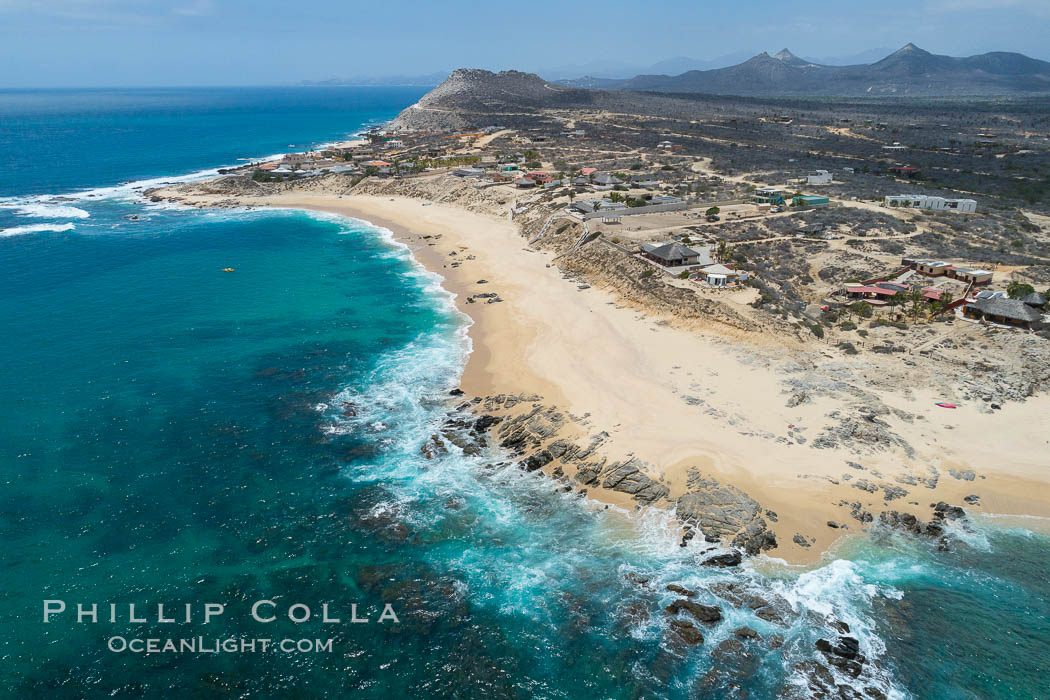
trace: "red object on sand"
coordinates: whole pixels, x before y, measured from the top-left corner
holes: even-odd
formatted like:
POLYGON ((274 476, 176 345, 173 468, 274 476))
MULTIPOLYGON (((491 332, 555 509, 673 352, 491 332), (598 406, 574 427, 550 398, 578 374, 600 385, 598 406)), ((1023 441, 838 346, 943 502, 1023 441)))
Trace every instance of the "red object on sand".
POLYGON ((953 404, 944 402, 939 402, 934 405, 940 406, 939 407, 955 409, 957 406, 953 404))

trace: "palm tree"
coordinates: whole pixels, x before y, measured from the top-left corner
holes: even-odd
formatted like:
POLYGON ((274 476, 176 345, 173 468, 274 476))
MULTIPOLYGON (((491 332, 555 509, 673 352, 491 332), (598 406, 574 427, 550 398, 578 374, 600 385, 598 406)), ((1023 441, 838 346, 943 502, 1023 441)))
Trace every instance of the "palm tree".
POLYGON ((729 253, 728 249, 728 245, 725 239, 719 239, 719 240, 716 246, 715 255, 717 262, 724 263, 728 258, 729 253))

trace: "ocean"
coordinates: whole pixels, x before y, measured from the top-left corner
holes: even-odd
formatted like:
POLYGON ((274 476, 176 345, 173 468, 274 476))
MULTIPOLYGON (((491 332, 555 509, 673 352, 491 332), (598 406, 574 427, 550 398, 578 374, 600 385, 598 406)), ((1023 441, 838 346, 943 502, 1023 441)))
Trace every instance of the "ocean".
POLYGON ((814 677, 841 697, 944 698, 1046 698, 1050 665, 1050 538, 989 516, 951 527, 951 551, 886 531, 845 539, 821 566, 801 568, 759 557, 732 571, 698 566, 698 546, 683 548, 667 513, 624 514, 598 509, 517 468, 496 450, 472 457, 455 451, 428 461, 419 450, 456 403, 450 396, 470 350, 469 325, 440 286, 387 232, 366 222, 296 211, 205 211, 146 202, 138 195, 145 186, 339 139, 391 118, 425 91, 413 88, 245 88, 241 89, 0 91, 0 345, 6 378, 0 385, 0 515, 3 543, 0 686, 12 697, 290 697, 751 698, 816 696, 814 677), (695 590, 698 602, 720 606, 726 619, 702 629, 705 642, 692 648, 675 642, 662 609, 677 598, 668 583, 695 590), (292 640, 294 649, 141 653, 132 640, 196 639, 200 650, 232 640, 292 640), (828 666, 814 642, 836 639, 845 623, 866 660, 858 678, 828 666), (97 622, 77 622, 76 604, 97 606, 97 622), (63 601, 67 609, 43 623, 44 600, 63 601), (207 603, 226 607, 205 625, 207 603), (743 625, 755 630, 758 639, 733 635, 743 625), (249 613, 258 600, 265 619, 257 623, 249 613), (398 620, 380 620, 388 604, 398 620))

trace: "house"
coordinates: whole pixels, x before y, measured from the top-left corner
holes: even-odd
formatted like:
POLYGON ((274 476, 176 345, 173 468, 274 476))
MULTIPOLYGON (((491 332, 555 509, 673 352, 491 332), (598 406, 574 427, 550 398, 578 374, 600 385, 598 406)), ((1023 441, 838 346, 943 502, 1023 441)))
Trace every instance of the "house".
POLYGON ((475 168, 463 168, 455 170, 451 174, 454 176, 463 178, 468 177, 478 177, 482 176, 486 173, 483 169, 475 168))
POLYGON ((598 172, 597 168, 591 167, 584 167, 579 170, 580 174, 585 177, 592 175, 598 172))
POLYGON ((647 258, 665 267, 676 267, 698 264, 700 253, 680 243, 672 242, 660 246, 642 245, 642 255, 647 258))
POLYGON ((506 162, 498 164, 497 169, 502 172, 515 172, 519 170, 519 164, 512 162, 506 162))
POLYGON ((701 274, 703 279, 712 286, 717 287, 724 287, 736 281, 739 275, 736 271, 722 264, 713 264, 701 268, 701 274))
POLYGON ((900 290, 878 286, 868 286, 859 284, 847 283, 844 287, 845 294, 849 297, 856 299, 863 299, 876 301, 880 304, 884 304, 888 298, 896 295, 900 290))
POLYGON ((799 195, 792 198, 792 206, 800 208, 818 207, 827 206, 830 204, 830 199, 824 196, 808 195, 799 195))
POLYGON ((1021 301, 1027 305, 1034 308, 1039 309, 1043 308, 1047 304, 1047 300, 1042 295, 1037 292, 1032 292, 1032 293, 1022 298, 1021 301))
POLYGON ((946 276, 950 278, 957 279, 964 282, 971 283, 976 286, 990 283, 992 279, 992 272, 987 270, 978 269, 974 269, 963 267, 950 266, 946 272, 946 276))
POLYGON ((946 275, 951 265, 943 261, 916 261, 914 269, 921 274, 933 277, 946 275))
POLYGON ((531 188, 536 186, 536 182, 532 179, 527 177, 523 177, 515 180, 514 183, 519 189, 531 188))
POLYGON ((781 190, 771 187, 762 187, 755 191, 752 197, 753 203, 758 204, 766 204, 776 206, 782 206, 785 202, 785 192, 781 190))
POLYGON ((980 299, 964 306, 964 314, 971 318, 987 320, 991 322, 1031 329, 1042 327, 1042 315, 1036 310, 1021 300, 1005 298, 993 298, 991 299, 980 299))
POLYGON ((807 184, 812 185, 823 185, 832 184, 833 180, 832 174, 826 170, 816 170, 816 171, 807 175, 807 184))
POLYGON ((919 168, 908 165, 897 165, 887 169, 892 173, 896 174, 903 177, 912 178, 920 174, 919 168))
POLYGON ((613 202, 605 198, 594 200, 581 200, 574 202, 569 209, 585 214, 590 214, 599 211, 619 211, 627 208, 625 204, 618 202, 613 202))
POLYGON ((884 198, 884 206, 910 208, 918 208, 935 211, 956 211, 964 213, 975 213, 977 204, 974 199, 953 199, 936 196, 932 196, 913 194, 890 195, 884 198))
POLYGON ((593 183, 600 185, 616 185, 621 184, 624 182, 615 176, 608 173, 596 173, 593 177, 593 183))

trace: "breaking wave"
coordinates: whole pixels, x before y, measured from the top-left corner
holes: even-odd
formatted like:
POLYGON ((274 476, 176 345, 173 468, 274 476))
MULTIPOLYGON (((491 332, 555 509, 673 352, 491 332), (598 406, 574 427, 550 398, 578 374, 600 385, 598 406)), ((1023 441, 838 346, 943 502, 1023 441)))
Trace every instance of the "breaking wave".
POLYGON ((15 236, 43 232, 60 232, 74 230, 76 226, 72 223, 65 223, 63 224, 37 224, 5 228, 0 230, 0 237, 15 236))

